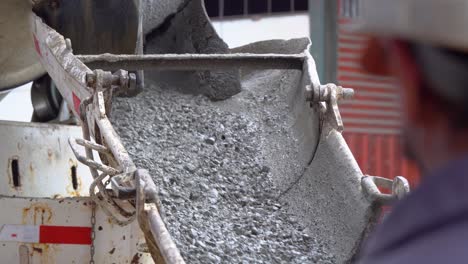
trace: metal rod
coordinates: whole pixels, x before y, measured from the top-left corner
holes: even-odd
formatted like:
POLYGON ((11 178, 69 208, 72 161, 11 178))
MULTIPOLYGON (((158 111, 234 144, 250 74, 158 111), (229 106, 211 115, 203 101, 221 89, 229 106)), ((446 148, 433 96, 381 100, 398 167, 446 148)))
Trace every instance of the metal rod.
POLYGON ((98 152, 106 154, 110 154, 110 152, 106 147, 99 144, 95 143, 94 142, 78 138, 75 140, 77 144, 97 151, 98 152))
POLYGON ((167 229, 158 212, 155 207, 149 207, 145 210, 148 216, 149 226, 151 232, 155 238, 158 247, 166 263, 185 264, 185 262, 182 257, 176 245, 173 241, 167 229))
POLYGON ((221 20, 224 16, 224 0, 219 0, 218 3, 218 16, 221 20))
MULTIPOLYGON (((136 168, 133 162, 125 148, 121 142, 119 137, 113 128, 110 122, 107 118, 103 118, 96 121, 100 131, 102 137, 106 143, 109 150, 112 154, 113 158, 116 160, 124 173, 131 172, 137 169, 136 168)), ((127 177, 122 181, 130 183, 134 181, 127 177)))
POLYGON ((119 171, 113 168, 103 164, 91 159, 87 158, 86 157, 81 155, 78 150, 78 145, 76 141, 72 138, 69 139, 69 144, 75 156, 78 160, 79 161, 84 164, 91 168, 104 172, 107 174, 112 176, 120 173, 119 171))
POLYGON ((363 191, 367 198, 371 202, 377 202, 383 204, 387 204, 395 200, 395 195, 381 193, 378 186, 384 187, 391 188, 393 181, 385 178, 369 176, 365 176, 361 178, 361 184, 363 191))
POLYGON ((133 70, 220 70, 242 68, 267 69, 291 69, 302 70, 303 64, 306 58, 304 54, 261 54, 240 53, 236 54, 168 54, 158 55, 154 54, 150 55, 116 55, 112 54, 90 55, 77 55, 76 57, 88 66, 92 68, 98 68, 106 70, 114 70, 118 69, 133 70))

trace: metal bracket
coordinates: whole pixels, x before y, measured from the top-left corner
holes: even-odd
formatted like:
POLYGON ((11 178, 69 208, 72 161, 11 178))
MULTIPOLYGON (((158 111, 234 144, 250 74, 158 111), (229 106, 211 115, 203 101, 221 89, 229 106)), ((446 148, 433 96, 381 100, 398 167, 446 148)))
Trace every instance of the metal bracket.
POLYGON ((120 69, 113 73, 107 72, 100 70, 96 70, 92 73, 86 73, 86 82, 87 86, 96 89, 98 84, 96 82, 99 74, 105 74, 103 78, 103 83, 113 88, 113 93, 117 96, 124 96, 130 94, 134 94, 137 89, 137 81, 135 73, 130 73, 127 71, 120 69))
POLYGON ((326 103, 321 105, 322 111, 331 115, 331 118, 334 123, 334 127, 340 132, 342 132, 344 128, 343 122, 341 116, 338 106, 338 101, 344 99, 351 99, 354 95, 354 90, 350 88, 344 88, 331 83, 328 84, 315 86, 309 85, 306 86, 306 100, 312 103, 326 103))
POLYGON ((396 200, 400 200, 409 193, 410 189, 407 179, 401 176, 397 176, 394 180, 391 180, 386 178, 374 176, 370 176, 366 175, 361 180, 361 185, 364 193, 367 199, 372 203, 376 202, 380 204, 388 204, 396 200), (379 187, 391 190, 393 192, 390 194, 385 194, 380 191, 379 187))

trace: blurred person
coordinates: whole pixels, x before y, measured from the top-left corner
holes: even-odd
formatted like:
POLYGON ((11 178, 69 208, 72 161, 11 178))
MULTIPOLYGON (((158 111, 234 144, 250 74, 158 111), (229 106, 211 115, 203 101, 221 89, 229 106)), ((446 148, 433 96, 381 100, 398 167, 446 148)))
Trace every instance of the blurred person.
POLYGON ((367 264, 424 263, 468 263, 468 0, 363 0, 362 5, 362 19, 360 29, 371 36, 365 54, 362 59, 362 65, 369 73, 395 76, 399 85, 402 99, 402 133, 406 155, 417 164, 423 174, 421 184, 406 197, 395 205, 392 212, 368 239, 360 253, 358 263, 367 264))

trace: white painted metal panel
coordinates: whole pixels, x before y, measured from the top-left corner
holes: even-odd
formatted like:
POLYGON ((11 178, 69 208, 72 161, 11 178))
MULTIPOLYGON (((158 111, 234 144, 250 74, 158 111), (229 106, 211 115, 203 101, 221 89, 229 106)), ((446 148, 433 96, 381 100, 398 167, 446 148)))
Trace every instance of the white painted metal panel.
POLYGON ((68 138, 71 137, 81 138, 81 127, 52 124, 26 123, 7 121, 0 121, 0 195, 10 195, 32 197, 63 197, 88 196, 88 187, 92 181, 92 177, 87 167, 79 163, 72 153, 68 143, 68 138), (16 158, 18 166, 20 187, 15 187, 13 183, 12 162, 16 158), (76 170, 77 188, 73 189, 72 178, 72 167, 74 166, 76 170))
MULTIPOLYGON (((0 201, 0 207, 5 208, 4 213, 0 215, 0 225, 8 224, 23 225, 43 225, 91 227, 91 204, 89 198, 68 198, 64 199, 32 198, 20 198, 2 197, 0 201)), ((98 207, 96 214, 96 223, 95 227, 96 235, 95 245, 96 249, 94 259, 95 263, 152 263, 150 255, 137 250, 144 248, 144 240, 136 222, 124 227, 120 227, 111 223, 98 207)), ((20 263, 20 249, 28 251, 27 258, 31 264, 39 263, 43 264, 60 263, 90 263, 90 245, 50 244, 28 243, 0 241, 0 255, 1 263, 20 263)), ((67 232, 62 235, 67 237, 67 232)))

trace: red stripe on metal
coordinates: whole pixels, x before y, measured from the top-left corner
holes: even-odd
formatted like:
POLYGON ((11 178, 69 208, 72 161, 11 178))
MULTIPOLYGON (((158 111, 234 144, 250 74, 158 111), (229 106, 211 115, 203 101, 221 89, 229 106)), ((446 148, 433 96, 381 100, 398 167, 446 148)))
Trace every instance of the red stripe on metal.
POLYGON ((368 74, 356 75, 348 75, 344 73, 346 72, 340 72, 339 71, 338 76, 340 82, 349 81, 356 81, 369 82, 373 82, 391 85, 395 85, 395 80, 391 78, 378 76, 368 74))
POLYGON ((338 38, 339 43, 342 44, 353 44, 353 45, 357 44, 361 44, 363 45, 367 43, 367 39, 365 38, 354 37, 350 36, 348 37, 341 35, 338 38))
POLYGON ((374 135, 366 133, 362 133, 350 132, 346 130, 346 123, 343 135, 347 143, 362 171, 365 174, 380 176, 391 179, 399 175, 403 176, 407 178, 412 188, 418 184, 420 179, 417 167, 411 162, 405 159, 403 153, 401 152, 400 141, 401 137, 398 135, 374 135))
POLYGON ((397 99, 391 98, 384 98, 376 96, 368 95, 363 95, 359 94, 359 90, 356 90, 356 92, 354 96, 353 97, 354 100, 367 100, 377 102, 392 102, 396 104, 399 104, 399 102, 397 99))
POLYGON ((362 168, 366 171, 369 171, 370 169, 371 162, 364 162, 368 160, 369 160, 369 147, 369 137, 362 137, 361 145, 362 157, 361 164, 363 164, 364 168, 362 168))
POLYGON ((345 46, 348 45, 360 45, 364 46, 367 45, 367 41, 368 40, 359 38, 345 37, 341 36, 338 38, 339 44, 340 45, 345 44, 345 46))
POLYGON ((394 129, 398 130, 402 127, 400 125, 396 124, 378 124, 378 125, 371 123, 366 124, 350 122, 350 121, 345 119, 344 122, 345 129, 350 129, 350 130, 354 127, 364 129, 366 128, 371 129, 394 129))
POLYGON ((375 114, 367 113, 369 114, 363 113, 346 113, 345 111, 341 111, 342 117, 345 118, 358 118, 369 119, 388 120, 399 121, 401 117, 397 116, 392 116, 375 114))
MULTIPOLYGON (((345 87, 355 88, 356 94, 353 100, 340 102, 340 106, 345 128, 343 135, 364 174, 376 175, 392 179, 399 174, 406 177, 413 188, 419 181, 419 172, 416 166, 405 159, 402 152, 399 120, 400 106, 398 90, 394 79, 390 77, 372 75, 362 69, 360 62, 367 41, 370 36, 363 34, 358 34, 352 31, 353 19, 338 17, 338 43, 337 77, 339 83, 345 87), (358 93, 363 90, 363 95, 358 93)), ((339 5, 343 4, 338 0, 339 5)))
POLYGON ((72 93, 73 97, 73 100, 74 108, 77 114, 80 115, 80 106, 81 102, 79 98, 74 94, 76 93, 72 93))
POLYGON ((364 46, 360 46, 359 48, 349 47, 339 47, 338 50, 339 53, 344 53, 359 54, 363 54, 363 52, 365 48, 364 46))
POLYGON ((399 121, 371 118, 355 118, 343 117, 343 121, 346 128, 354 127, 359 128, 366 128, 364 127, 371 128, 384 128, 391 129, 389 128, 400 129, 401 125, 399 121))
POLYGON ((42 55, 39 43, 35 34, 33 34, 33 38, 36 52, 38 53, 38 55, 42 57, 42 55))
POLYGON ((347 35, 351 36, 351 35, 356 37, 363 38, 369 38, 369 35, 361 34, 357 34, 349 30, 349 27, 344 25, 340 25, 338 28, 338 34, 341 35, 347 35))
POLYGON ((408 175, 408 164, 407 162, 403 162, 402 165, 402 175, 408 175))
POLYGON ((361 58, 360 56, 352 57, 343 57, 339 56, 338 61, 339 59, 339 63, 344 62, 362 63, 361 62, 361 58))
POLYGON ((346 107, 353 108, 361 109, 374 110, 397 110, 401 108, 397 105, 374 105, 370 104, 365 101, 350 101, 348 102, 343 102, 340 104, 340 108, 346 107))
POLYGON ((59 226, 52 226, 40 225, 40 234, 39 243, 58 244, 67 244, 86 245, 90 245, 92 241, 91 240, 91 227, 59 226))
POLYGON ((375 158, 376 167, 375 172, 376 170, 377 175, 382 175, 383 170, 382 169, 382 162, 383 158, 381 154, 382 154, 382 136, 380 135, 376 135, 377 139, 376 137, 375 154, 375 158))
POLYGON ((338 67, 348 67, 356 69, 363 69, 360 62, 356 62, 344 61, 340 60, 338 64, 338 67))
POLYGON ((338 49, 348 49, 352 52, 349 53, 355 53, 359 52, 359 53, 366 48, 366 43, 360 42, 358 43, 339 43, 338 45, 338 49))
POLYGON ((399 94, 395 92, 398 90, 398 86, 389 84, 373 82, 359 81, 341 81, 338 83, 342 86, 347 87, 352 87, 358 92, 364 91, 365 92, 369 92, 386 93, 393 96, 394 97, 399 98, 399 94))
POLYGON ((369 72, 366 71, 361 68, 352 67, 344 66, 338 66, 338 71, 341 72, 347 72, 358 73, 368 75, 370 75, 369 72))
POLYGON ((397 155, 395 151, 396 147, 396 138, 394 135, 390 135, 392 136, 389 136, 388 147, 388 156, 389 168, 388 175, 385 177, 392 178, 395 176, 396 170, 396 165, 395 158, 397 155))

